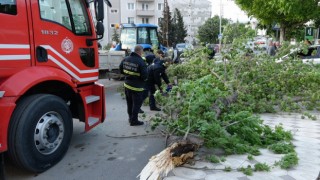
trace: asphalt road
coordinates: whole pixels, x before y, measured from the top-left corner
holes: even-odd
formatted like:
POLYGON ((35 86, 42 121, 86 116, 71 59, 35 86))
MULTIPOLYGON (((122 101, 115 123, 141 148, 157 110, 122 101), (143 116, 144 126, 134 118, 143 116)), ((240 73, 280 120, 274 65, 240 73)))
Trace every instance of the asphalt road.
POLYGON ((8 159, 5 159, 6 179, 9 180, 73 180, 132 180, 137 179, 136 177, 147 163, 150 157, 160 152, 165 146, 165 138, 158 132, 151 131, 148 121, 148 117, 155 114, 145 106, 143 109, 147 116, 145 119, 146 125, 136 127, 132 127, 128 124, 125 101, 117 90, 123 82, 110 80, 101 80, 100 82, 106 85, 106 98, 107 116, 105 122, 84 134, 84 124, 74 120, 74 131, 69 150, 63 159, 55 166, 43 173, 37 174, 26 172, 15 167, 10 163, 8 159))

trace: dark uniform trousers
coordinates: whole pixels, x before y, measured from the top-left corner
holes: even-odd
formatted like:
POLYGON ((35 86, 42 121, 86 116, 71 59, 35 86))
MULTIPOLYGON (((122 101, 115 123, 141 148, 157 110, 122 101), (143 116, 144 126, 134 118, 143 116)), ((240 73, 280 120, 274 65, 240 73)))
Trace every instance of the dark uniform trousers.
POLYGON ((149 106, 150 108, 154 108, 156 107, 154 94, 156 91, 155 85, 154 84, 146 83, 145 90, 143 92, 143 102, 149 95, 149 106))
POLYGON ((138 114, 143 102, 143 98, 142 100, 143 95, 143 91, 136 91, 126 88, 125 89, 125 93, 127 105, 127 109, 129 117, 129 121, 130 123, 139 121, 138 120, 138 114))

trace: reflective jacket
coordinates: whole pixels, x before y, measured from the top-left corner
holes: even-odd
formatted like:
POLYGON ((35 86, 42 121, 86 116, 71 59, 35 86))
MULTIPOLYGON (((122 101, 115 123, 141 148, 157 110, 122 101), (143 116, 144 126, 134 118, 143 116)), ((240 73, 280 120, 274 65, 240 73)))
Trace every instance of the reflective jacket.
POLYGON ((147 80, 147 67, 145 62, 142 58, 142 57, 137 54, 133 52, 121 62, 119 68, 121 73, 125 75, 125 81, 124 85, 125 87, 134 91, 143 91, 147 80))

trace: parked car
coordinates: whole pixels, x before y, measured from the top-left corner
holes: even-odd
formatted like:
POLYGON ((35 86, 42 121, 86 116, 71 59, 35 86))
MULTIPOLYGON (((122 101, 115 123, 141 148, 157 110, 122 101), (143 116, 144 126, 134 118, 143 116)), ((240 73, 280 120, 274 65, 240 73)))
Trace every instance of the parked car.
POLYGON ((254 41, 254 48, 260 49, 262 50, 266 50, 268 45, 267 44, 267 40, 269 40, 265 37, 256 37, 254 41))
POLYGON ((176 48, 177 48, 179 53, 181 54, 182 53, 186 50, 189 49, 193 49, 193 46, 191 44, 183 43, 178 43, 177 45, 176 43, 176 48))

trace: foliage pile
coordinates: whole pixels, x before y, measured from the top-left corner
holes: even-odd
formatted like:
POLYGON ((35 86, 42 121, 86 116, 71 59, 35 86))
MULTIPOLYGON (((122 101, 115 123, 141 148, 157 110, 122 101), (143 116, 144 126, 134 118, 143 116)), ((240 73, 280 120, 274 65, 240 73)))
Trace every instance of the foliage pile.
POLYGON ((236 50, 240 47, 235 45, 228 53, 222 55, 229 60, 209 60, 207 57, 208 50, 205 48, 199 49, 186 55, 188 60, 184 63, 178 65, 172 66, 168 69, 170 77, 177 77, 179 84, 174 86, 167 96, 163 96, 159 93, 156 93, 156 97, 163 107, 164 114, 156 116, 153 120, 153 124, 155 127, 160 124, 165 125, 170 134, 184 135, 191 134, 199 136, 203 138, 207 147, 218 147, 224 149, 226 154, 241 154, 248 153, 254 155, 260 155, 259 147, 269 147, 282 153, 292 153, 293 151, 289 146, 292 139, 292 132, 285 131, 281 125, 275 127, 274 129, 264 124, 262 120, 256 114, 261 113, 281 111, 302 112, 307 108, 309 110, 319 106, 320 90, 319 86, 320 82, 320 72, 316 66, 311 64, 303 64, 300 59, 294 58, 288 59, 280 63, 276 63, 275 59, 267 56, 263 54, 258 56, 247 53, 244 49, 236 50), (279 145, 273 145, 281 142, 283 146, 279 145))

